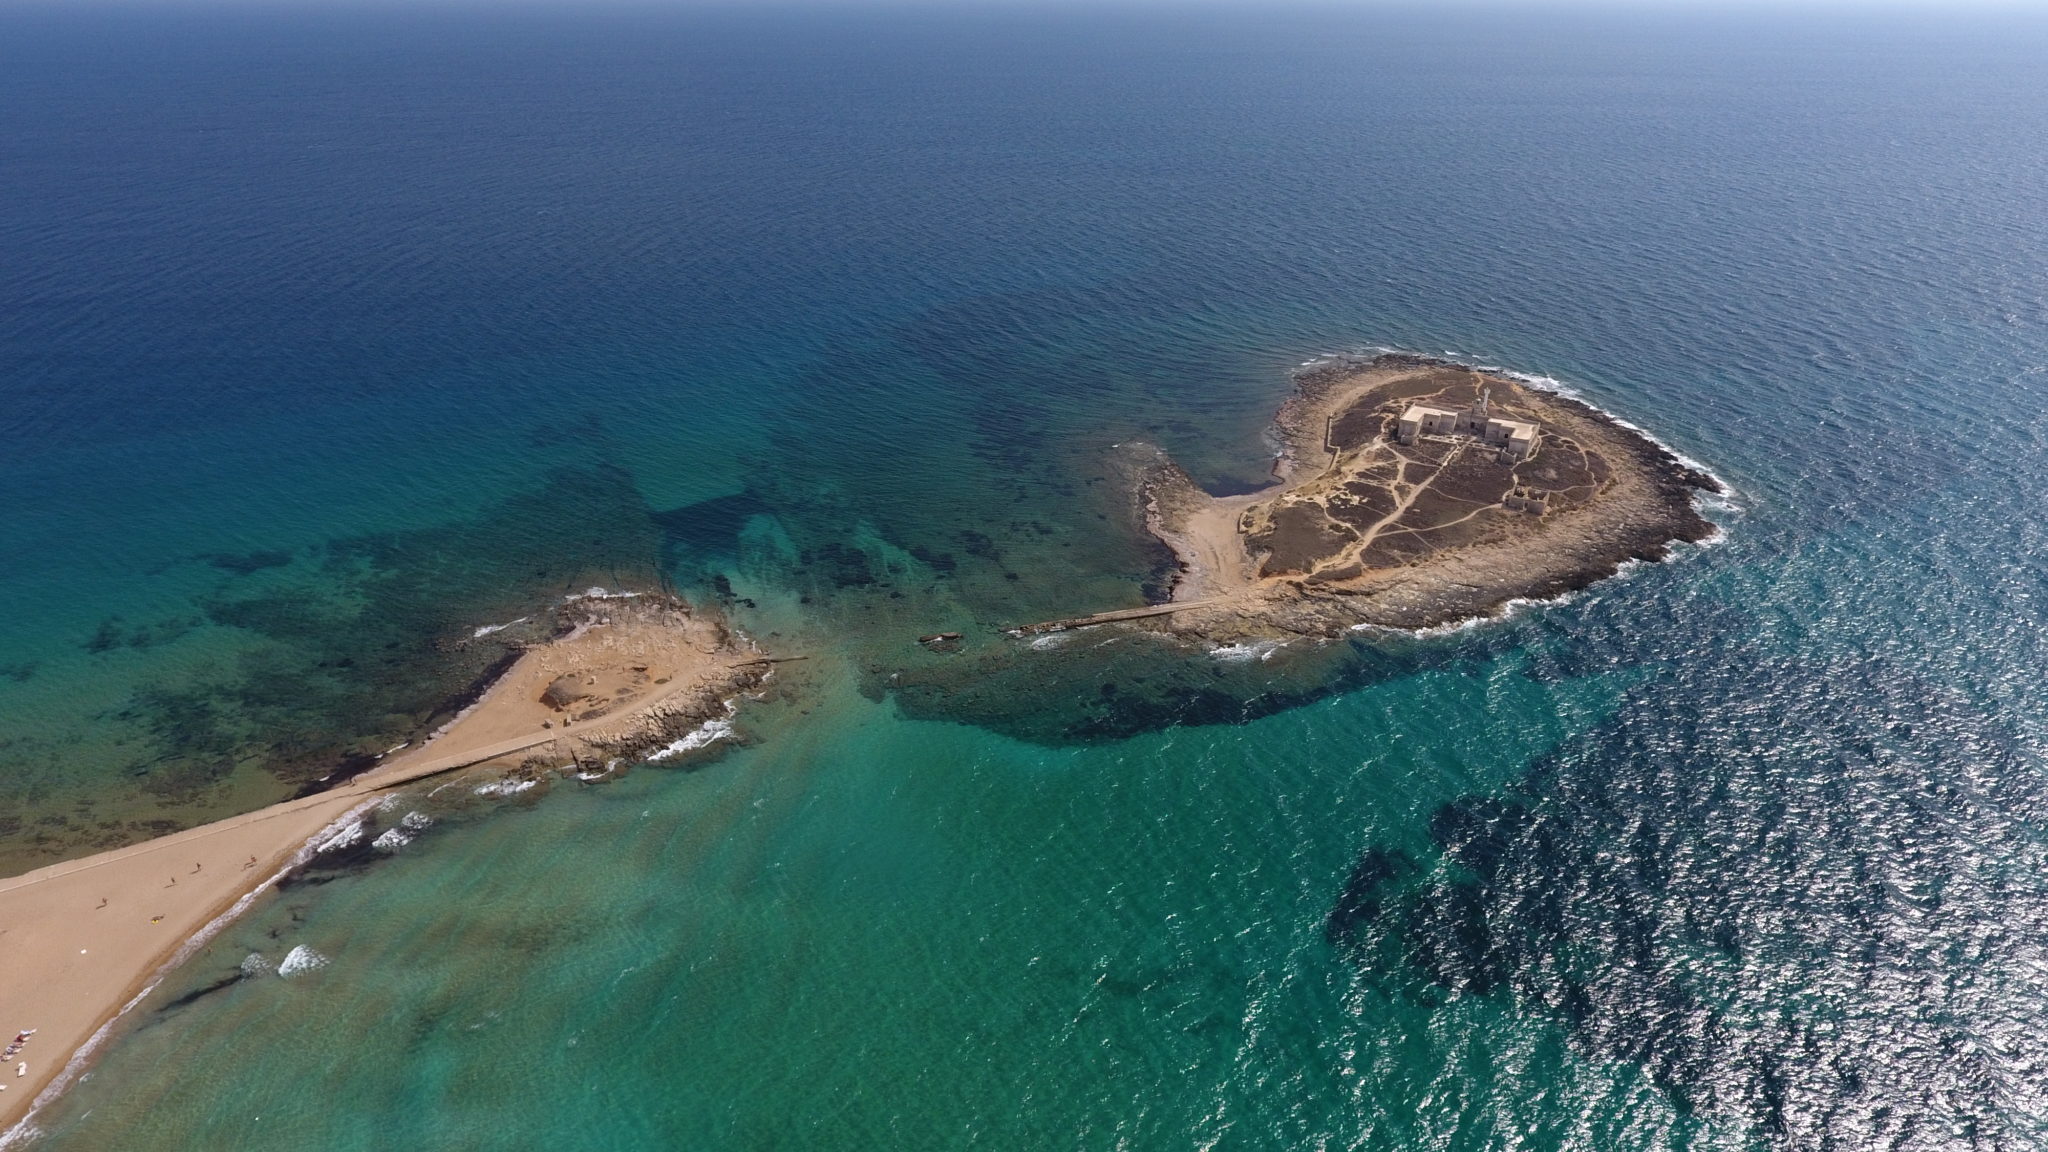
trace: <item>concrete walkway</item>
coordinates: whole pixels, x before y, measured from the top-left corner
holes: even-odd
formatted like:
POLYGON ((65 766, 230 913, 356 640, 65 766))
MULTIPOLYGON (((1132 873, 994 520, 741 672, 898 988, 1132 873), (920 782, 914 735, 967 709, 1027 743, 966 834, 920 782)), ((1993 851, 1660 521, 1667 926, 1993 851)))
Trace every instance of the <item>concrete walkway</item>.
POLYGON ((1199 600, 1175 602, 1130 609, 1114 610, 1082 617, 1057 620, 1022 626, 1006 630, 1007 635, 1019 636, 1055 632, 1101 624, 1154 617, 1227 603, 1230 597, 1213 597, 1199 600))

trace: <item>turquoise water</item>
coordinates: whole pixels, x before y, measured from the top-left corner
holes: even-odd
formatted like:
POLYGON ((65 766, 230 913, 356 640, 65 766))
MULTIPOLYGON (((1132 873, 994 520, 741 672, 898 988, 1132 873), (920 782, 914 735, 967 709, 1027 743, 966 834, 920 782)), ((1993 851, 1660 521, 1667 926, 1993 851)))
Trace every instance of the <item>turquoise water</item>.
POLYGON ((1338 13, 299 13, 7 14, 0 78, 15 123, 0 142, 0 479, 12 612, 0 626, 0 847, 18 867, 258 803, 425 724, 495 653, 452 642, 566 590, 668 578, 783 650, 801 652, 714 763, 495 800, 452 789, 402 800, 435 823, 388 859, 315 869, 173 977, 86 1082, 43 1118, 45 1148, 698 1147, 2028 1147, 2042 1144, 2043 743, 2039 398, 2048 361, 2039 21, 1571 16, 1464 19, 1338 13), (1160 559, 1132 530, 1112 446, 1149 438, 1219 491, 1260 482, 1266 423, 1303 359, 1380 344, 1548 374, 1708 464, 1735 488, 1725 541, 1499 624, 1426 640, 1355 639, 1238 662, 1141 638, 1021 648, 992 626, 1141 602, 1160 559), (951 626, 971 633, 959 657, 923 653, 913 636, 951 626), (268 971, 301 945, 329 962, 285 979, 268 971))

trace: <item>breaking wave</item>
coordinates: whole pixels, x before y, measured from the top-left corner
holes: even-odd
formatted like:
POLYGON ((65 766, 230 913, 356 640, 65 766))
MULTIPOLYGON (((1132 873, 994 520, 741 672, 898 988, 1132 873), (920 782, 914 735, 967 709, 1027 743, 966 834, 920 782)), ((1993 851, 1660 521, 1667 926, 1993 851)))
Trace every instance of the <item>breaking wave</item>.
POLYGON ((280 977, 287 978, 326 966, 330 962, 326 956, 306 945, 301 944, 292 948, 276 968, 276 974, 280 977))
POLYGON ((647 755, 645 759, 650 762, 660 761, 707 746, 719 740, 732 738, 736 733, 736 728, 729 717, 731 708, 729 704, 728 717, 711 719, 673 742, 647 755))

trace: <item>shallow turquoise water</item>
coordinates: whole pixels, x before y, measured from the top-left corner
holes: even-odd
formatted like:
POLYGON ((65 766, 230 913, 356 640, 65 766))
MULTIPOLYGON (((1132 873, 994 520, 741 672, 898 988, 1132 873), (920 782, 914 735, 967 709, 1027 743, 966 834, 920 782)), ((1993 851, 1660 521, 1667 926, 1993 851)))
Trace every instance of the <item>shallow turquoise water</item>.
POLYGON ((178 13, 7 17, 0 74, 22 126, 0 142, 0 354, 6 366, 0 516, 15 612, 0 627, 4 848, 24 863, 263 800, 346 751, 416 729, 484 657, 438 645, 567 589, 669 577, 810 661, 741 718, 749 742, 708 764, 498 801, 451 790, 404 801, 436 823, 388 860, 316 873, 228 932, 163 990, 89 1080, 42 1119, 48 1148, 652 1147, 2026 1147, 2041 1144, 2042 711, 2040 388, 2048 357, 2038 23, 1524 17, 1488 24, 1364 15, 569 16, 321 15, 237 19, 178 13), (1154 439, 1220 490, 1258 483, 1265 423, 1304 358, 1379 343, 1549 374, 1707 463, 1736 488, 1726 541, 1500 624, 1426 641, 1352 641, 1237 663, 1140 639, 1019 649, 988 626, 1138 602, 1155 567, 1106 468, 1112 444, 1154 439), (909 638, 948 625, 974 634, 960 658, 926 655, 909 638), (263 972, 302 944, 330 962, 285 980, 263 972))
MULTIPOLYGON (((1512 774, 1517 756, 1479 757, 1477 733, 1452 769, 1418 736, 1465 709, 1525 706, 1541 691, 1530 682, 1435 676, 1234 728, 1185 729, 1054 754, 954 725, 906 721, 859 698, 813 698, 810 717, 763 716, 775 737, 694 774, 643 772, 621 783, 437 825, 395 864, 284 899, 217 945, 212 968, 304 943, 334 959, 313 973, 243 982, 181 1021, 141 1029, 77 1097, 83 1104, 127 1062, 183 1071, 130 1083, 83 1120, 82 1140, 111 1106, 127 1138, 246 1148, 371 1143, 775 1146, 889 1143, 931 1147, 1172 1140, 1233 1130, 1232 1100, 1276 1091, 1292 1098, 1278 1120, 1289 1139, 1360 1128, 1358 1073, 1420 1090, 1440 1077, 1426 1017, 1404 1004, 1362 1002, 1324 943, 1321 920, 1359 828, 1378 826, 1409 843, 1434 804, 1512 774), (299 1034, 281 1060, 246 1060, 251 1033, 299 1034), (444 910, 430 919, 393 919, 426 900, 444 910), (330 1093, 360 1102, 335 1115, 330 1093)), ((1555 1038, 1481 1010, 1497 1026, 1486 1058, 1513 1066, 1557 1056, 1555 1038)), ((1610 1069, 1575 1072, 1580 1087, 1645 1104, 1640 1079, 1610 1069)), ((1417 1101, 1373 1109, 1410 1132, 1443 1127, 1417 1101)), ((1560 730, 1528 732, 1516 752, 1535 754, 1560 730)))

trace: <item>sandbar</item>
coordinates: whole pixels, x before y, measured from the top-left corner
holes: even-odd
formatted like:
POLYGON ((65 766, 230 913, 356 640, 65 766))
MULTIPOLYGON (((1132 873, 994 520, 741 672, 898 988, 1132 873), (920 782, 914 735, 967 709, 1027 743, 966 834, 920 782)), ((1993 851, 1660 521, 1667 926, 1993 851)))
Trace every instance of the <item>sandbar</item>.
POLYGON ((549 613, 554 637, 524 648, 475 703, 423 743, 394 750, 370 765, 339 769, 320 791, 186 831, 0 879, 0 1044, 35 1030, 0 1072, 0 1148, 32 1135, 34 1111, 63 1091, 117 1026, 120 1017, 224 925, 311 856, 325 835, 401 785, 461 769, 488 769, 530 776, 566 765, 610 764, 642 754, 729 712, 728 702, 763 681, 772 662, 719 618, 664 594, 572 598, 549 613))

